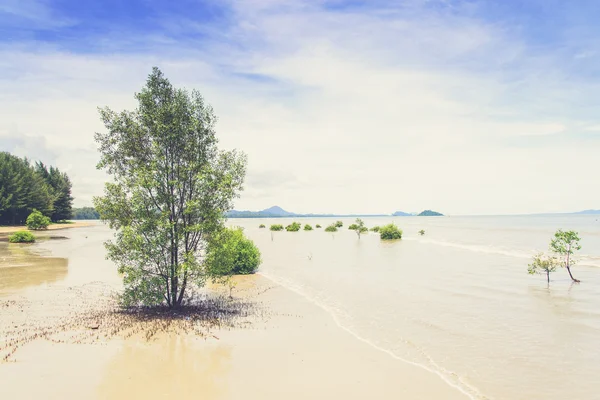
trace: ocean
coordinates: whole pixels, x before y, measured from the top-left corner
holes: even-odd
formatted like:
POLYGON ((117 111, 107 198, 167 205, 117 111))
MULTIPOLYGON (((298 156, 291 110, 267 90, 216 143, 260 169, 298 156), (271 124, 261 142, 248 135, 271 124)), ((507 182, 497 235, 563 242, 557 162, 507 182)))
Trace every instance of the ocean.
MULTIPOLYGON (((354 219, 341 218, 345 226, 335 233, 327 233, 320 229, 296 232, 270 232, 268 226, 274 223, 289 224, 294 219, 229 219, 228 225, 241 226, 263 253, 260 274, 298 293, 327 311, 338 326, 363 342, 401 362, 407 362, 436 374, 450 385, 476 399, 600 399, 600 217, 591 215, 552 215, 548 216, 449 217, 389 217, 363 218, 368 227, 394 222, 404 231, 403 240, 390 242, 380 240, 379 235, 371 232, 360 237, 346 228, 354 219), (544 276, 528 276, 527 266, 533 254, 546 251, 554 232, 560 228, 579 232, 582 248, 576 257, 578 264, 571 269, 581 284, 572 283, 566 271, 562 268, 553 273, 549 287, 544 276), (267 225, 267 229, 258 229, 261 223, 267 225), (426 235, 417 234, 422 228, 426 235)), ((336 218, 298 219, 302 223, 328 225, 336 218)))

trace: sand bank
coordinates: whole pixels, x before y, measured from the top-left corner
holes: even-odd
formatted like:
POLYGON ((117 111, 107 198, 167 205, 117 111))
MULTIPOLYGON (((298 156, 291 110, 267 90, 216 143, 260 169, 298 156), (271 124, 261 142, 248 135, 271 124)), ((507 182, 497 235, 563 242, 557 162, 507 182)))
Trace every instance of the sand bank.
MULTIPOLYGON (((77 228, 90 226, 94 225, 94 222, 88 221, 73 221, 72 223, 64 224, 53 224, 49 225, 47 229, 38 231, 32 231, 35 233, 42 233, 48 231, 60 230, 72 228, 77 228)), ((0 236, 23 230, 28 230, 27 226, 0 226, 0 236)))

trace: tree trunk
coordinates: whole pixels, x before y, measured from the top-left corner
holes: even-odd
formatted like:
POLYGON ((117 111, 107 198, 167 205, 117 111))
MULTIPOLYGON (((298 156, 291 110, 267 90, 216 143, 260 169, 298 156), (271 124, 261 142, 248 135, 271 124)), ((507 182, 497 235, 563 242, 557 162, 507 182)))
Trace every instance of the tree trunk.
POLYGON ((566 268, 572 280, 577 283, 580 283, 580 280, 574 278, 572 274, 569 266, 566 267, 566 268))
POLYGON ((550 273, 551 272, 547 271, 547 282, 549 286, 550 280, 549 281, 550 274, 550 273))
POLYGON ((173 276, 171 279, 171 303, 173 308, 176 308, 180 305, 177 303, 178 285, 178 280, 177 276, 173 276))

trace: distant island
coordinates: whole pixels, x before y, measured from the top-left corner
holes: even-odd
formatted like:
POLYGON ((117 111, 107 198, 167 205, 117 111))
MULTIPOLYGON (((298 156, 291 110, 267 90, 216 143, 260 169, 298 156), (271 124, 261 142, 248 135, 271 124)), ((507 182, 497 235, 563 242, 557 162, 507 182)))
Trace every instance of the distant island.
POLYGON ((585 210, 573 213, 576 214, 593 215, 600 215, 600 210, 588 209, 590 210, 585 210))
POLYGON ((227 218, 278 218, 293 217, 297 218, 338 217, 368 217, 387 216, 384 214, 299 214, 287 211, 278 206, 272 206, 272 207, 259 211, 244 211, 232 210, 226 213, 227 218))
POLYGON ((397 211, 392 214, 392 216, 410 217, 413 216, 442 216, 444 215, 440 213, 435 211, 429 210, 425 210, 420 213, 408 213, 401 211, 397 211))
POLYGON ((417 214, 412 213, 408 213, 401 211, 397 211, 393 213, 392 216, 414 216, 417 214))
MULTIPOLYGON (((281 218, 290 217, 300 218, 335 217, 378 217, 389 216, 389 214, 299 214, 287 211, 278 206, 272 206, 272 207, 259 211, 244 211, 232 210, 226 213, 227 218, 281 218)), ((391 216, 400 216, 404 217, 417 216, 442 216, 443 214, 430 210, 426 210, 418 214, 399 211, 394 212, 391 216)))
POLYGON ((418 216, 443 216, 443 214, 435 211, 429 210, 425 210, 418 214, 418 216))

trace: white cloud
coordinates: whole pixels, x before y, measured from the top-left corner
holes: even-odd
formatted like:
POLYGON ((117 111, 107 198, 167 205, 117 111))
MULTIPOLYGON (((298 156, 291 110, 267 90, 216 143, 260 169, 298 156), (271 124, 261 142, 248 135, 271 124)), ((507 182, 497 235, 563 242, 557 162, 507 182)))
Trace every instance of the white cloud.
POLYGON ((236 209, 260 209, 276 204, 296 212, 362 212, 375 213, 432 208, 448 213, 500 213, 574 210, 596 206, 600 192, 592 183, 597 173, 598 139, 582 143, 576 134, 599 124, 596 117, 579 104, 591 106, 599 83, 569 81, 554 54, 534 53, 504 28, 470 18, 425 12, 416 7, 405 9, 405 13, 365 13, 322 10, 314 6, 283 8, 279 1, 238 2, 236 27, 223 35, 227 42, 212 42, 200 51, 185 42, 167 51, 161 43, 152 55, 81 55, 45 49, 34 51, 6 47, 0 51, 0 58, 12 60, 10 64, 0 64, 0 72, 9 71, 13 78, 0 81, 0 137, 11 130, 44 137, 48 150, 56 154, 57 165, 73 173, 74 191, 78 204, 84 204, 101 191, 104 175, 94 169, 97 158, 94 152, 93 133, 102 128, 95 107, 107 105, 114 109, 133 108, 133 93, 141 87, 152 65, 159 65, 175 85, 200 89, 219 115, 218 133, 223 147, 241 149, 250 156, 246 189, 236 209), (557 190, 557 182, 569 182, 567 190, 557 190), (565 166, 577 166, 577 174, 565 166))

